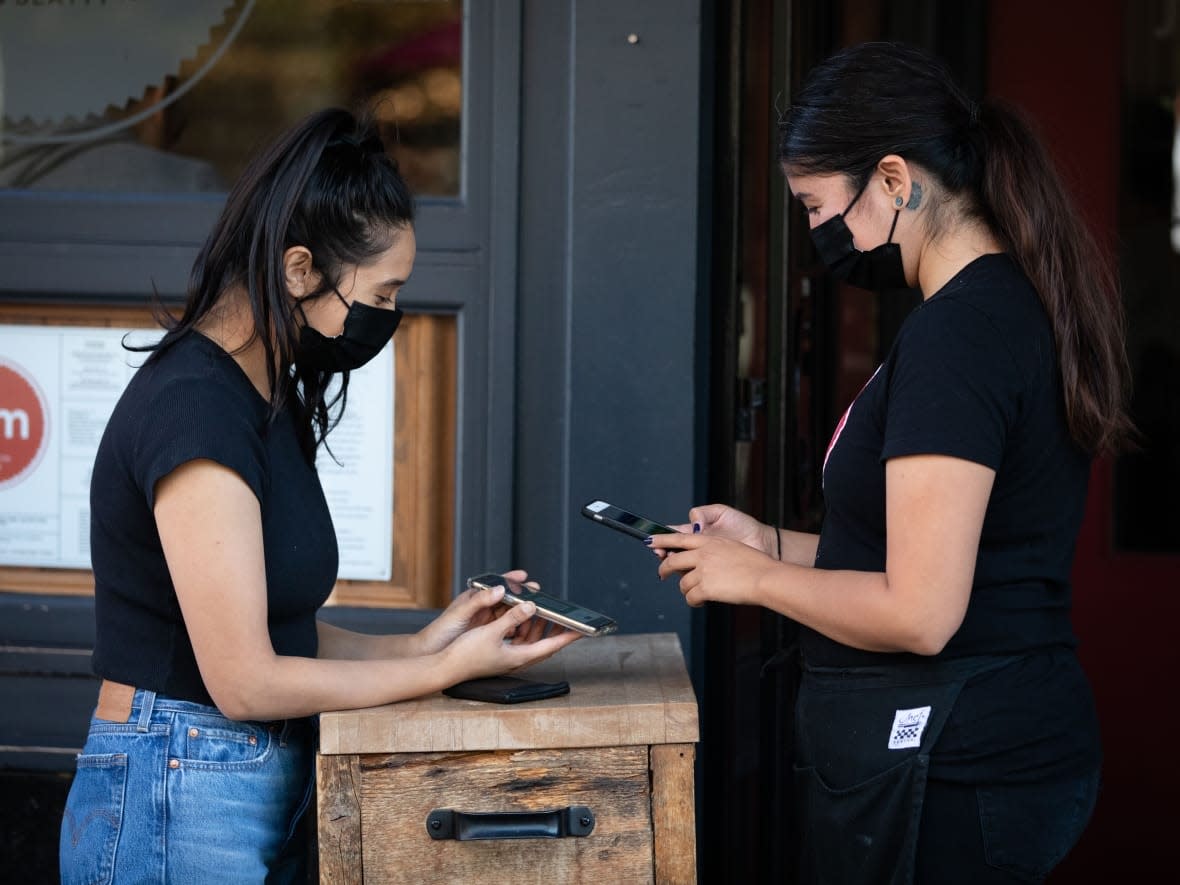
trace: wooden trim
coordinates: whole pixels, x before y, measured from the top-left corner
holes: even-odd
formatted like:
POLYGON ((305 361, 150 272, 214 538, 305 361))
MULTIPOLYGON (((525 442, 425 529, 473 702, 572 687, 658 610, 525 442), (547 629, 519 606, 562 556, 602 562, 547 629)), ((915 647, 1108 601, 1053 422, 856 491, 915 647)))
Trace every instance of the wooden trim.
MULTIPOLYGON (((393 569, 391 581, 339 581, 327 604, 390 608, 442 608, 451 599, 457 408, 457 322, 454 315, 420 314, 406 316, 399 328, 395 348, 394 507, 392 530, 393 569)), ((155 328, 151 310, 142 307, 27 304, 0 304, 0 324, 15 324, 125 328, 155 328)), ((0 591, 82 596, 93 594, 93 576, 90 570, 0 566, 0 591)))
POLYGON ((123 306, 63 305, 0 303, 0 323, 54 326, 87 326, 113 328, 153 328, 157 327, 150 308, 123 306))
POLYGON ((694 774, 695 745, 691 744, 657 744, 650 748, 650 767, 652 779, 651 805, 654 842, 654 879, 657 885, 696 885, 696 869, 694 774))

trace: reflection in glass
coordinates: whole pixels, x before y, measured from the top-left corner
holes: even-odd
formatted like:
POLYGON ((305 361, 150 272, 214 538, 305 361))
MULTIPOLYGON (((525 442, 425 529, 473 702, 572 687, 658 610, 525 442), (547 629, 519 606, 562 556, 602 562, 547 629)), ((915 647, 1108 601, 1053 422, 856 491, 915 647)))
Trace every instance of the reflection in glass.
POLYGON ((1180 104, 1180 31, 1175 2, 1125 5, 1121 206, 1120 211, 1121 274, 1128 325, 1128 350, 1133 372, 1132 416, 1141 434, 1138 450, 1118 458, 1115 476, 1115 543, 1120 549, 1150 552, 1180 552, 1180 450, 1180 213, 1175 208, 1180 191, 1178 108, 1180 104))
POLYGON ((179 5, 160 0, 109 0, 102 4, 0 4, 0 187, 45 190, 148 192, 219 192, 235 179, 258 146, 312 110, 331 105, 370 109, 412 188, 419 194, 453 196, 461 192, 462 0, 235 0, 194 0, 179 5))

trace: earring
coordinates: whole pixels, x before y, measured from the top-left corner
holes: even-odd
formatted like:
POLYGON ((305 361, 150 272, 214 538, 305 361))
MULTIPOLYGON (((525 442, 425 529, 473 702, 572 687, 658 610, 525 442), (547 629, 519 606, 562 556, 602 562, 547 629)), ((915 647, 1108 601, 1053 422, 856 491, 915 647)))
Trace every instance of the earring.
POLYGON ((900 195, 895 198, 895 207, 899 209, 902 207, 904 202, 902 197, 900 195))

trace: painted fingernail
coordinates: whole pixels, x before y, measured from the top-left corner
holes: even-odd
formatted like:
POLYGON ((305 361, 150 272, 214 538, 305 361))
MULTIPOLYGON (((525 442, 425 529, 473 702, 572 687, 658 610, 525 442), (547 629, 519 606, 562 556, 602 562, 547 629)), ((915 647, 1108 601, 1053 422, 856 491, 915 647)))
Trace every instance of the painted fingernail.
POLYGON ((643 543, 644 543, 649 546, 653 543, 653 538, 650 536, 643 538, 643 543))
POLYGON ((701 525, 698 523, 694 523, 693 526, 693 533, 700 533, 701 531, 701 525))

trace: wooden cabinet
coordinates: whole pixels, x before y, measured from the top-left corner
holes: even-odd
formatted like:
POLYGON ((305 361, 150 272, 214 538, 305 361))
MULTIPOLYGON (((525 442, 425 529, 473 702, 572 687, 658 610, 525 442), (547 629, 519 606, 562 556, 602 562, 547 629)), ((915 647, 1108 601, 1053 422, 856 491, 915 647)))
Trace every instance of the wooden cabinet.
POLYGON ((461 882, 564 883, 684 883, 696 881, 693 767, 698 730, 697 705, 675 634, 652 634, 583 639, 524 675, 547 681, 567 680, 572 690, 566 696, 514 705, 496 705, 437 696, 382 707, 322 715, 317 772, 320 882, 326 883, 461 882), (535 821, 540 814, 572 808, 571 830, 592 828, 589 834, 547 838, 457 840, 433 838, 428 820, 433 811, 498 815, 489 824, 535 821))

